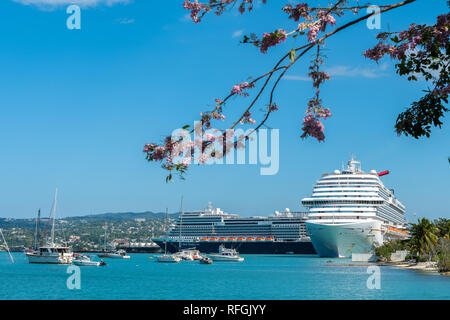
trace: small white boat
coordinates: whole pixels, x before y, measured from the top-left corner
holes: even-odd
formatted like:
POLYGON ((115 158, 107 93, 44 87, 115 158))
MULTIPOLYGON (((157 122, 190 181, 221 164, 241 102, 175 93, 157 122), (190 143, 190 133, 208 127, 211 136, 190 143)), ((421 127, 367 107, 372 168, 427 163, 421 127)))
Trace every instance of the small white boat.
POLYGON ((91 260, 91 257, 84 255, 75 255, 73 260, 72 263, 73 264, 79 266, 102 266, 107 265, 102 261, 104 260, 99 261, 95 261, 91 260))
POLYGON ((104 230, 105 228, 104 241, 104 245, 103 252, 97 255, 98 257, 103 258, 123 259, 128 259, 131 257, 127 255, 125 250, 121 249, 117 250, 115 248, 107 249, 107 225, 105 222, 104 230))
POLYGON ((182 260, 181 257, 180 257, 176 255, 172 255, 164 254, 165 255, 161 255, 157 256, 157 262, 172 263, 177 263, 181 261, 182 260))
POLYGON ((181 251, 181 254, 184 256, 188 256, 188 258, 184 260, 199 260, 202 258, 200 254, 199 250, 195 249, 185 249, 181 251))
POLYGON ((244 261, 244 258, 239 256, 238 252, 234 249, 227 249, 222 244, 219 248, 219 253, 217 254, 209 254, 210 258, 214 261, 225 261, 236 262, 240 262, 244 261))
POLYGON ((199 263, 202 264, 211 264, 214 262, 208 257, 202 257, 199 259, 199 263))
POLYGON ((182 260, 192 261, 194 260, 194 256, 193 255, 190 251, 191 250, 183 250, 180 252, 174 253, 174 255, 178 257, 182 260))
POLYGON ((121 250, 106 252, 99 254, 98 253, 98 257, 103 258, 124 259, 128 259, 131 257, 127 255, 125 250, 119 249, 121 250))

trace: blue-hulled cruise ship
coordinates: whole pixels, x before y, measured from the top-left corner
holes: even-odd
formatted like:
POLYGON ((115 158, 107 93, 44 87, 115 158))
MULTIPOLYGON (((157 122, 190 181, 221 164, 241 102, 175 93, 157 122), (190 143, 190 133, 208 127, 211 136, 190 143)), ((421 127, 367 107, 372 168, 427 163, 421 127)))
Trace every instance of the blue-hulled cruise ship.
POLYGON ((204 253, 218 252, 219 246, 223 245, 227 248, 233 248, 243 254, 316 254, 310 239, 307 235, 305 225, 306 215, 302 212, 291 212, 287 209, 282 213, 278 212, 268 217, 242 217, 224 212, 218 208, 213 208, 210 202, 207 208, 201 211, 185 212, 181 214, 166 236, 152 240, 164 249, 167 242, 167 251, 176 252, 186 248, 194 248, 204 253))

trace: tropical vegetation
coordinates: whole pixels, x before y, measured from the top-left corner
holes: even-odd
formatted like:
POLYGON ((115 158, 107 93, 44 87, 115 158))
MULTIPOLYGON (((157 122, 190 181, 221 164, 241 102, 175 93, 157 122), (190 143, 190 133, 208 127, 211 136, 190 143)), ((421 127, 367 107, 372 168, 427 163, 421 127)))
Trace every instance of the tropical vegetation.
POLYGON ((407 250, 412 254, 406 257, 419 262, 426 261, 436 261, 440 272, 450 272, 450 219, 445 218, 441 218, 431 221, 425 218, 421 218, 415 223, 410 223, 409 231, 411 236, 409 239, 401 241, 399 240, 387 242, 382 246, 375 249, 376 255, 385 261, 390 261, 392 253, 399 250, 407 250))

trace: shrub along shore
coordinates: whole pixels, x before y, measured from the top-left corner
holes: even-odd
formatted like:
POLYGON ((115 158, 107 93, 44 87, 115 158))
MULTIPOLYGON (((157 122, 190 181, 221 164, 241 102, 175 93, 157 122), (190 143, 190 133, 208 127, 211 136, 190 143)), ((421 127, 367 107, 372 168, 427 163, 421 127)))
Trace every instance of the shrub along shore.
POLYGON ((376 248, 375 253, 383 263, 402 268, 429 271, 436 271, 446 275, 450 275, 450 219, 442 218, 437 219, 432 222, 426 218, 422 218, 416 223, 411 223, 409 229, 411 235, 410 239, 392 241, 386 243, 382 246, 376 248), (405 257, 405 261, 400 263, 391 261, 391 254, 399 250, 408 250, 411 254, 405 257))

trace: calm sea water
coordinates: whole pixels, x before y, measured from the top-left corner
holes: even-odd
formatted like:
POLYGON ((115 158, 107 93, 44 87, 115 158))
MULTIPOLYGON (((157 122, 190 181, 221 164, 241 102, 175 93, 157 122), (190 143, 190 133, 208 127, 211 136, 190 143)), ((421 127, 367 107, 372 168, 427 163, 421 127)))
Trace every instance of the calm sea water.
POLYGON ((23 253, 13 253, 16 263, 11 265, 6 252, 0 252, 0 299, 186 299, 379 299, 450 299, 450 277, 417 271, 396 269, 392 267, 380 267, 380 289, 368 289, 366 284, 368 279, 367 266, 344 266, 351 261, 342 259, 332 259, 333 263, 327 263, 328 259, 308 256, 252 255, 244 255, 245 261, 241 263, 217 262, 210 265, 202 265, 195 261, 184 261, 177 264, 169 264, 157 263, 151 254, 131 254, 131 259, 127 260, 104 259, 109 265, 105 267, 81 267, 81 290, 68 290, 66 283, 68 277, 67 266, 59 265, 30 265, 23 253))

